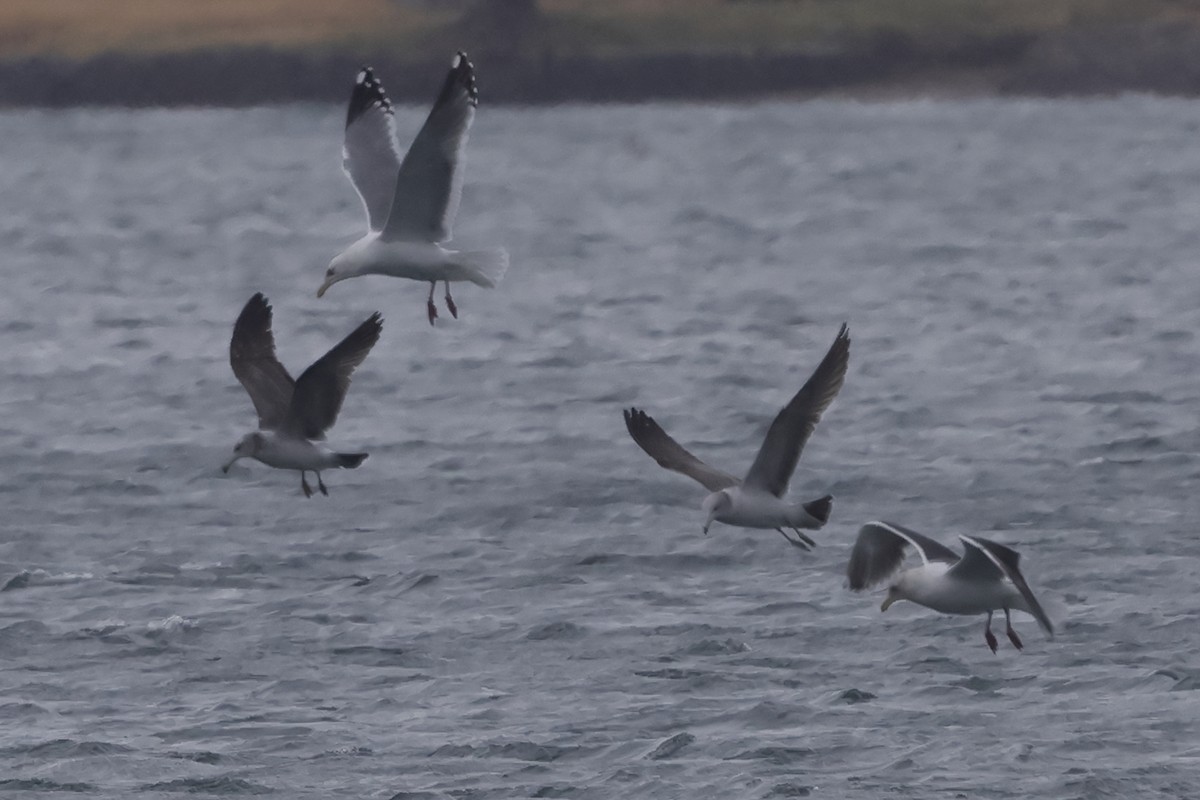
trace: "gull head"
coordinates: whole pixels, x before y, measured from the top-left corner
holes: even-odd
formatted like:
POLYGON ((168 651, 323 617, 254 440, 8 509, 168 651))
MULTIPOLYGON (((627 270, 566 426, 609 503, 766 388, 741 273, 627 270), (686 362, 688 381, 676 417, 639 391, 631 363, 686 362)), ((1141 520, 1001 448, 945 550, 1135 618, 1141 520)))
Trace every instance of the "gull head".
POLYGON ((333 259, 325 274, 325 279, 317 291, 317 298, 321 298, 328 289, 334 284, 348 277, 344 270, 339 270, 339 262, 343 256, 338 256, 333 259))
POLYGON ((703 526, 703 532, 706 536, 712 523, 722 515, 732 510, 732 499, 726 490, 722 490, 708 495, 702 503, 701 510, 706 513, 707 519, 703 526))
POLYGON ((905 598, 901 585, 898 583, 889 586, 887 595, 883 601, 880 607, 881 612, 886 612, 890 606, 896 602, 905 598))
POLYGON ((236 461, 242 458, 255 457, 263 446, 264 442, 262 434, 258 432, 253 432, 247 434, 235 445, 232 458, 222 466, 222 471, 227 473, 236 461))

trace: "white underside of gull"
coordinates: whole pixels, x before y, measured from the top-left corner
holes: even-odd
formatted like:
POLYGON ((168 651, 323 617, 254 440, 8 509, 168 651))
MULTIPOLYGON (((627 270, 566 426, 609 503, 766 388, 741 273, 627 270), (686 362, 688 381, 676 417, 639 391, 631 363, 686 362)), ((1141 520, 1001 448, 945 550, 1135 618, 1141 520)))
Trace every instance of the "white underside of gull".
POLYGON ((318 292, 319 297, 334 283, 350 277, 373 274, 433 282, 439 281, 468 282, 488 288, 494 287, 507 269, 507 255, 504 250, 462 251, 449 250, 434 242, 383 240, 378 232, 371 232, 358 240, 331 261, 333 276, 328 277, 318 292))
POLYGON ((820 529, 823 523, 807 512, 802 503, 790 503, 767 492, 737 485, 709 495, 702 503, 702 509, 710 515, 710 521, 717 521, 733 526, 762 529, 795 528, 820 529), (719 501, 722 494, 728 497, 730 502, 722 507, 719 501), (715 506, 721 508, 715 515, 711 514, 715 506))
POLYGON ((1031 613, 1026 602, 1014 585, 1007 580, 987 581, 964 581, 947 574, 952 565, 944 562, 934 562, 904 571, 897 582, 900 591, 898 599, 906 599, 941 613, 961 615, 978 615, 1005 608, 1031 613))
POLYGON ((261 443, 250 457, 274 468, 310 471, 319 471, 342 466, 338 454, 324 446, 310 441, 284 436, 271 432, 260 432, 261 443))

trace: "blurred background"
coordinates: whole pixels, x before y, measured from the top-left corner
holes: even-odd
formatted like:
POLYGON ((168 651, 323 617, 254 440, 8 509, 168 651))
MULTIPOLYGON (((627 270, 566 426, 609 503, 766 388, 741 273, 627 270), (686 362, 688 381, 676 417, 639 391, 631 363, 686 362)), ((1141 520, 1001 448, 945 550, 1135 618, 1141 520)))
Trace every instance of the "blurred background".
POLYGON ((1140 91, 1194 95, 1200 88, 1200 0, 651 0, 204 0, 8 0, 0 6, 0 103, 10 105, 244 105, 283 101, 342 100, 347 75, 367 61, 381 70, 391 94, 400 99, 423 99, 455 50, 466 49, 479 66, 487 101, 533 103, 681 98, 729 98, 832 91, 902 95, 1004 93, 1048 95, 1140 91))

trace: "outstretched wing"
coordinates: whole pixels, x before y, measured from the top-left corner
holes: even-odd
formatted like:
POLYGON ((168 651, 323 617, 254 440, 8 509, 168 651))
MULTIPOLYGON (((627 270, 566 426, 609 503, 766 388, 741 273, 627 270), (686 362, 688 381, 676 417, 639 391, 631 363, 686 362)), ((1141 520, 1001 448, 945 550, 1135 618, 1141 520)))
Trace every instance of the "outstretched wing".
POLYGON ((696 480, 711 492, 717 491, 739 483, 735 477, 710 466, 696 457, 680 445, 663 430, 654 419, 640 409, 631 408, 623 412, 628 431, 636 443, 662 467, 683 474, 696 480))
POLYGON ((388 218, 381 235, 384 240, 442 242, 451 238, 451 229, 461 198, 466 141, 478 101, 473 66, 461 50, 456 56, 432 110, 401 163, 388 218))
POLYGON ((382 317, 376 312, 306 370, 297 381, 282 429, 288 433, 308 439, 320 439, 334 423, 340 410, 354 370, 360 365, 379 338, 382 327, 382 317))
POLYGON ((888 522, 874 521, 861 526, 846 570, 850 588, 856 591, 871 587, 893 575, 899 568, 904 560, 906 547, 911 546, 917 551, 924 563, 939 562, 956 563, 961 557, 949 548, 932 539, 905 527, 888 522))
POLYGON ((1028 605, 1028 609, 1048 635, 1053 636, 1053 625, 1025 580, 1019 569, 1019 553, 1009 547, 981 537, 960 535, 960 538, 967 546, 963 559, 950 571, 956 575, 968 579, 974 576, 992 575, 996 580, 1007 578, 1014 586, 1028 605))
POLYGON ((235 324, 230 346, 230 362, 234 373, 251 398, 259 419, 259 427, 267 431, 279 428, 285 416, 292 398, 294 381, 276 357, 275 344, 272 329, 272 308, 262 293, 256 293, 245 305, 235 324))
POLYGON ((343 167, 363 202, 371 231, 380 231, 388 219, 401 162, 395 141, 395 127, 393 107, 382 86, 369 67, 364 67, 358 74, 348 107, 345 127, 343 151, 343 167))
POLYGON ((744 480, 746 486, 765 490, 778 497, 784 494, 804 446, 825 411, 841 388, 847 371, 850 341, 847 325, 843 324, 828 352, 805 384, 775 418, 753 463, 744 480))

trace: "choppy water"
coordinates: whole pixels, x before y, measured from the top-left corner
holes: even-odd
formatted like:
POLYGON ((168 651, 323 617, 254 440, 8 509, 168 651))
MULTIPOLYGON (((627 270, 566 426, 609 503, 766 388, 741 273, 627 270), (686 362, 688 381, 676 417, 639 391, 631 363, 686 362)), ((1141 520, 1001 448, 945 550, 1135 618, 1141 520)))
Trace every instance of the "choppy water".
MULTIPOLYGON (((1189 797, 1200 793, 1200 506, 1200 103, 1139 98, 1081 102, 979 101, 480 110, 457 242, 508 245, 514 266, 500 290, 459 289, 463 320, 429 328, 420 285, 376 277, 339 284, 320 302, 313 296, 329 257, 359 233, 359 204, 339 170, 341 108, 160 112, 3 113, 1 366, 0 789, 50 796, 274 795, 292 798, 1189 797), (376 308, 386 315, 384 337, 359 372, 331 441, 372 452, 362 469, 326 473, 332 496, 303 499, 295 476, 250 463, 223 477, 218 466, 254 416, 227 363, 228 334, 242 303, 260 289, 274 301, 281 356, 295 373, 376 308), (621 406, 640 404, 706 459, 741 473, 771 416, 809 374, 844 319, 852 325, 852 359, 847 384, 809 444, 792 489, 838 497, 818 550, 806 556, 771 534, 716 527, 702 537, 699 487, 654 465, 625 435, 621 406), (881 616, 878 596, 849 593, 841 575, 858 524, 883 516, 953 542, 957 532, 982 533, 1022 549, 1030 579, 1060 615, 1061 636, 1050 642, 1022 615, 1026 652, 986 650, 979 618, 945 618, 904 603, 881 616)), ((409 131, 424 111, 402 114, 409 131)))

